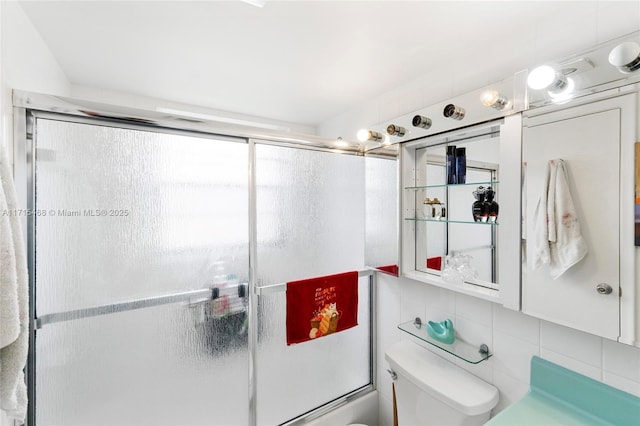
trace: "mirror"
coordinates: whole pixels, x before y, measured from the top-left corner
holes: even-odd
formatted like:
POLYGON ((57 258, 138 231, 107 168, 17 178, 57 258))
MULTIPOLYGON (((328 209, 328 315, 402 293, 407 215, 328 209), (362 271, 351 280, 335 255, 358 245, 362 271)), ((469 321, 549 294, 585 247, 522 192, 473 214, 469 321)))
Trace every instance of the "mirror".
POLYGON ((416 249, 415 270, 440 275, 447 281, 445 270, 447 255, 450 261, 458 260, 468 264, 464 281, 494 288, 497 281, 497 242, 499 218, 499 133, 496 129, 488 134, 470 139, 455 140, 416 149, 416 249))
POLYGON ((367 151, 364 159, 365 165, 365 264, 382 272, 393 275, 398 277, 398 164, 397 160, 398 152, 398 144, 389 146, 380 146, 367 151))

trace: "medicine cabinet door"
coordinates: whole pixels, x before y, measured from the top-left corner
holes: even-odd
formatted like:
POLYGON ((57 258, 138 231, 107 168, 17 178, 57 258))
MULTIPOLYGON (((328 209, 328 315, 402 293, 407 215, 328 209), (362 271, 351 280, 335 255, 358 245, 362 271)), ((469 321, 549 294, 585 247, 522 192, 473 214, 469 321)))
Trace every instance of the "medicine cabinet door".
POLYGON ((611 339, 618 339, 620 332, 620 305, 621 287, 625 284, 633 286, 633 270, 629 271, 627 256, 633 256, 633 144, 625 140, 624 126, 635 128, 635 123, 623 123, 623 108, 633 108, 634 103, 628 96, 561 110, 557 110, 527 118, 523 127, 523 237, 527 246, 523 253, 522 280, 523 313, 611 339))
POLYGON ((521 116, 513 115, 498 121, 406 143, 401 148, 402 212, 402 276, 500 303, 513 309, 519 309, 520 248, 519 243, 520 201, 521 116))

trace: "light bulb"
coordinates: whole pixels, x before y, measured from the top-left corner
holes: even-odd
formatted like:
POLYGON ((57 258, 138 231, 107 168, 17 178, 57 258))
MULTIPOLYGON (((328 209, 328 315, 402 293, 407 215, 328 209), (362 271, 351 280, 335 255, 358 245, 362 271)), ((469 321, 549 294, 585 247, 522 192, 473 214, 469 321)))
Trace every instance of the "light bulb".
POLYGON ((530 88, 534 90, 538 90, 547 89, 550 94, 558 94, 563 92, 568 84, 566 76, 562 72, 558 72, 557 68, 550 65, 542 65, 532 70, 527 79, 527 83, 530 88))
POLYGON ((500 110, 504 109, 508 103, 508 99, 495 90, 488 90, 483 92, 481 96, 481 103, 487 107, 491 107, 495 109, 500 110))
POLYGON ((391 135, 395 136, 402 137, 406 134, 406 129, 403 127, 397 125, 391 124, 389 124, 386 130, 388 135, 391 135))
POLYGON ((432 120, 428 117, 423 116, 419 115, 415 115, 412 120, 412 125, 415 127, 419 127, 424 129, 428 129, 430 128, 432 124, 432 120))
POLYGON ((556 70, 552 67, 548 65, 543 65, 538 67, 537 67, 530 72, 527 79, 527 83, 530 88, 535 90, 539 90, 544 89, 550 86, 554 82, 556 75, 556 70))
POLYGON ((553 102, 557 104, 561 104, 569 100, 573 96, 571 96, 575 88, 575 81, 571 78, 567 78, 567 84, 565 88, 559 92, 553 93, 549 90, 549 94, 551 97, 553 102))
POLYGON ((449 104, 444 107, 443 113, 444 117, 449 118, 456 120, 461 120, 464 118, 465 114, 465 109, 459 106, 457 106, 453 104, 449 104))
POLYGON ((380 133, 366 129, 360 129, 357 134, 357 138, 360 142, 364 142, 371 141, 379 142, 383 140, 383 135, 380 133))
POLYGON ((608 60, 613 66, 617 67, 620 72, 625 73, 630 73, 640 69, 640 45, 635 42, 625 42, 618 45, 610 52, 608 60))
POLYGON ((357 137, 358 141, 362 142, 366 142, 369 138, 369 130, 365 129, 360 129, 357 133, 357 137))
POLYGON ((345 148, 349 146, 349 144, 348 142, 343 140, 342 137, 338 137, 335 142, 335 146, 342 148, 345 148))

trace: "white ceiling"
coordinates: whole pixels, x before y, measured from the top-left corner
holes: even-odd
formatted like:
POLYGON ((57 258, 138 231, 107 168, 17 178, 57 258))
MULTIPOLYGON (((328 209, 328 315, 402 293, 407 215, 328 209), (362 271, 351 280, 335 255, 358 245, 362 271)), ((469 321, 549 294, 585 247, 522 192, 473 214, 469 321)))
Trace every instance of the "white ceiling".
POLYGON ((388 90, 406 83, 435 68, 442 67, 519 29, 526 23, 528 28, 562 6, 560 2, 317 1, 269 1, 262 9, 240 1, 80 1, 24 1, 22 7, 53 53, 72 84, 119 91, 307 125, 315 125, 388 90))

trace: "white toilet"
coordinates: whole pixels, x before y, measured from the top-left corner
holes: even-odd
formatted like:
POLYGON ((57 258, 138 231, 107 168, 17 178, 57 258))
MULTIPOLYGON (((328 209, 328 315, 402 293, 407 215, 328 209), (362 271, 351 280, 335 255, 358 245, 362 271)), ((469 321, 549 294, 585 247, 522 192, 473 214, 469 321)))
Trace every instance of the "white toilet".
POLYGON ((438 425, 481 425, 489 420, 491 411, 497 405, 499 397, 497 388, 485 382, 452 363, 436 355, 430 351, 410 341, 402 341, 390 347, 386 352, 385 357, 391 368, 392 372, 396 374, 395 387, 399 426, 438 425))

